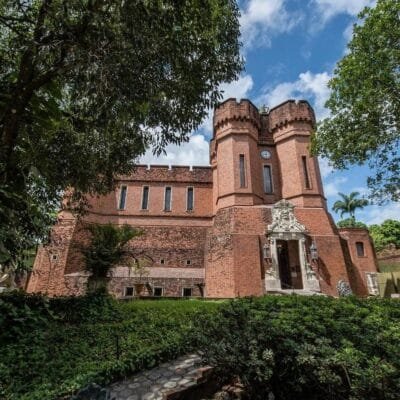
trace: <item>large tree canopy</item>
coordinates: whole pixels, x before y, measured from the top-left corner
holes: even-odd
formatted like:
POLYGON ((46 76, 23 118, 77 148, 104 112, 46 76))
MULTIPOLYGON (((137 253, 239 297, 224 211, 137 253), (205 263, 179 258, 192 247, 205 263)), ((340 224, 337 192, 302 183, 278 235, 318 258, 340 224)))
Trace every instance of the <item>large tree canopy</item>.
POLYGON ((369 164, 373 171, 367 182, 373 198, 381 200, 398 200, 400 196, 400 19, 400 2, 391 0, 378 0, 376 7, 365 9, 360 15, 361 23, 355 26, 352 40, 348 46, 348 54, 339 62, 329 85, 332 91, 326 106, 331 110, 331 117, 322 121, 314 138, 314 150, 332 161, 333 166, 341 169, 353 164, 369 164))
POLYGON ((239 35, 238 10, 235 0, 67 0, 0 0, 0 262, 13 258, 20 249, 31 244, 33 239, 44 235, 48 222, 44 215, 53 209, 65 187, 73 187, 75 196, 85 193, 100 194, 111 190, 115 175, 132 173, 136 159, 151 145, 158 153, 169 143, 179 143, 187 139, 189 133, 199 125, 206 113, 220 98, 219 83, 235 80, 242 67, 238 39, 239 35))

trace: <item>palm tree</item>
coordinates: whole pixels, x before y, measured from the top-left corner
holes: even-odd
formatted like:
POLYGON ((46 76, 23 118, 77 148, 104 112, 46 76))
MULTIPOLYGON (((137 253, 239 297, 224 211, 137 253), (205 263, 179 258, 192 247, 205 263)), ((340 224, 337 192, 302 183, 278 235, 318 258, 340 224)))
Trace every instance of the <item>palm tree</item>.
POLYGON ((358 192, 351 192, 348 196, 344 194, 339 192, 338 194, 343 198, 335 202, 332 208, 332 210, 340 214, 341 219, 344 214, 348 213, 351 219, 355 221, 355 210, 358 208, 362 209, 369 204, 367 199, 359 198, 357 197, 361 194, 358 192))

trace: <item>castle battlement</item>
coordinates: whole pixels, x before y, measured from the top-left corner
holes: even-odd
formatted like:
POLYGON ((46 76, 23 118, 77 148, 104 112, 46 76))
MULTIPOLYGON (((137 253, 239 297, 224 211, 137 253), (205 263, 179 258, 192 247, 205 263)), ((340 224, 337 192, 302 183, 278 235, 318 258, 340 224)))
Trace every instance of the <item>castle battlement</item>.
POLYGON ((289 100, 280 104, 269 110, 269 129, 271 133, 276 129, 292 122, 299 121, 309 122, 315 128, 315 115, 313 109, 307 101, 303 100, 298 101, 294 100, 289 100))
POLYGON ((260 129, 260 116, 257 108, 250 100, 246 99, 242 99, 238 102, 235 98, 230 98, 225 101, 219 105, 215 108, 213 122, 214 130, 214 134, 217 129, 221 126, 230 121, 246 121, 252 124, 258 129, 260 129))

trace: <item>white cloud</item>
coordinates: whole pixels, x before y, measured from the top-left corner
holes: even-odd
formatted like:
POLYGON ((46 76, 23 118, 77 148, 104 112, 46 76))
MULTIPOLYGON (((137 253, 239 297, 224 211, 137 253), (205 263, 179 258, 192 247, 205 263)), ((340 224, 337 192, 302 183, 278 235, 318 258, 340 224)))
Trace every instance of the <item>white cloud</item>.
POLYGON ((325 103, 329 96, 330 91, 327 84, 331 76, 326 72, 314 74, 308 71, 300 74, 298 80, 291 82, 283 82, 271 89, 267 88, 264 92, 257 100, 261 103, 265 103, 272 107, 275 106, 288 99, 304 99, 308 100, 313 104, 317 119, 320 119, 328 116, 328 110, 324 107, 325 103))
POLYGON ((316 7, 318 16, 322 24, 326 23, 329 20, 339 14, 346 14, 351 16, 355 16, 362 10, 367 6, 373 6, 376 2, 376 0, 313 0, 310 5, 316 7))
POLYGON ((179 146, 177 145, 168 145, 166 149, 167 154, 156 157, 149 148, 144 156, 140 158, 140 163, 145 164, 181 165, 209 165, 209 143, 203 135, 199 134, 195 134, 190 137, 189 142, 184 143, 179 146))
MULTIPOLYGON (((230 83, 226 83, 222 84, 220 88, 223 92, 223 97, 222 101, 230 98, 234 98, 238 99, 247 98, 252 88, 254 83, 251 75, 244 75, 239 77, 239 79, 230 83)), ((213 111, 210 110, 207 117, 204 120, 199 129, 203 133, 207 136, 211 136, 212 132, 212 119, 213 111)))
POLYGON ((248 0, 244 8, 241 12, 240 20, 242 40, 245 50, 251 47, 271 46, 271 37, 280 33, 288 32, 301 21, 302 16, 298 13, 289 13, 286 9, 285 4, 285 0, 248 0))
POLYGON ((321 175, 323 179, 326 178, 334 172, 334 168, 329 164, 329 160, 325 158, 320 157, 318 158, 320 169, 321 175))
POLYGON ((384 220, 389 219, 399 219, 400 215, 400 203, 390 203, 382 206, 376 205, 369 206, 362 210, 357 212, 358 216, 358 219, 360 219, 368 225, 375 224, 381 224, 384 220))
POLYGON ((324 184, 324 193, 326 197, 330 197, 333 196, 337 197, 338 193, 341 191, 340 187, 342 184, 347 182, 347 177, 335 177, 331 182, 324 184))

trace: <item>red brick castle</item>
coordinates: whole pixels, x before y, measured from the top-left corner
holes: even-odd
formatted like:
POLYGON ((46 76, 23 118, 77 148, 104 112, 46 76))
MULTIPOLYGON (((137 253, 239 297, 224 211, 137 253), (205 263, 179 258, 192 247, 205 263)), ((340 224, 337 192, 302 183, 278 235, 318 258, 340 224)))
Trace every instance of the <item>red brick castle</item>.
POLYGON ((52 233, 50 244, 39 249, 27 288, 28 292, 42 292, 52 295, 80 294, 85 292, 88 278, 81 255, 74 244, 84 241, 82 224, 97 223, 129 224, 143 229, 144 234, 131 242, 132 247, 151 259, 146 276, 138 276, 127 266, 121 265, 114 268, 109 283, 109 291, 118 297, 132 297, 141 282, 144 289, 140 295, 161 296, 202 296, 212 298, 227 298, 280 292, 321 293, 337 296, 340 291, 350 289, 357 295, 376 294, 375 276, 376 262, 373 246, 367 230, 359 229, 337 229, 327 209, 318 162, 309 152, 310 136, 315 124, 314 112, 307 102, 290 100, 270 110, 264 109, 260 111, 248 100, 228 99, 216 108, 213 122, 214 134, 210 144, 210 167, 152 166, 139 166, 134 174, 120 178, 115 192, 103 197, 89 199, 91 207, 83 221, 77 221, 69 211, 62 211, 52 233))

